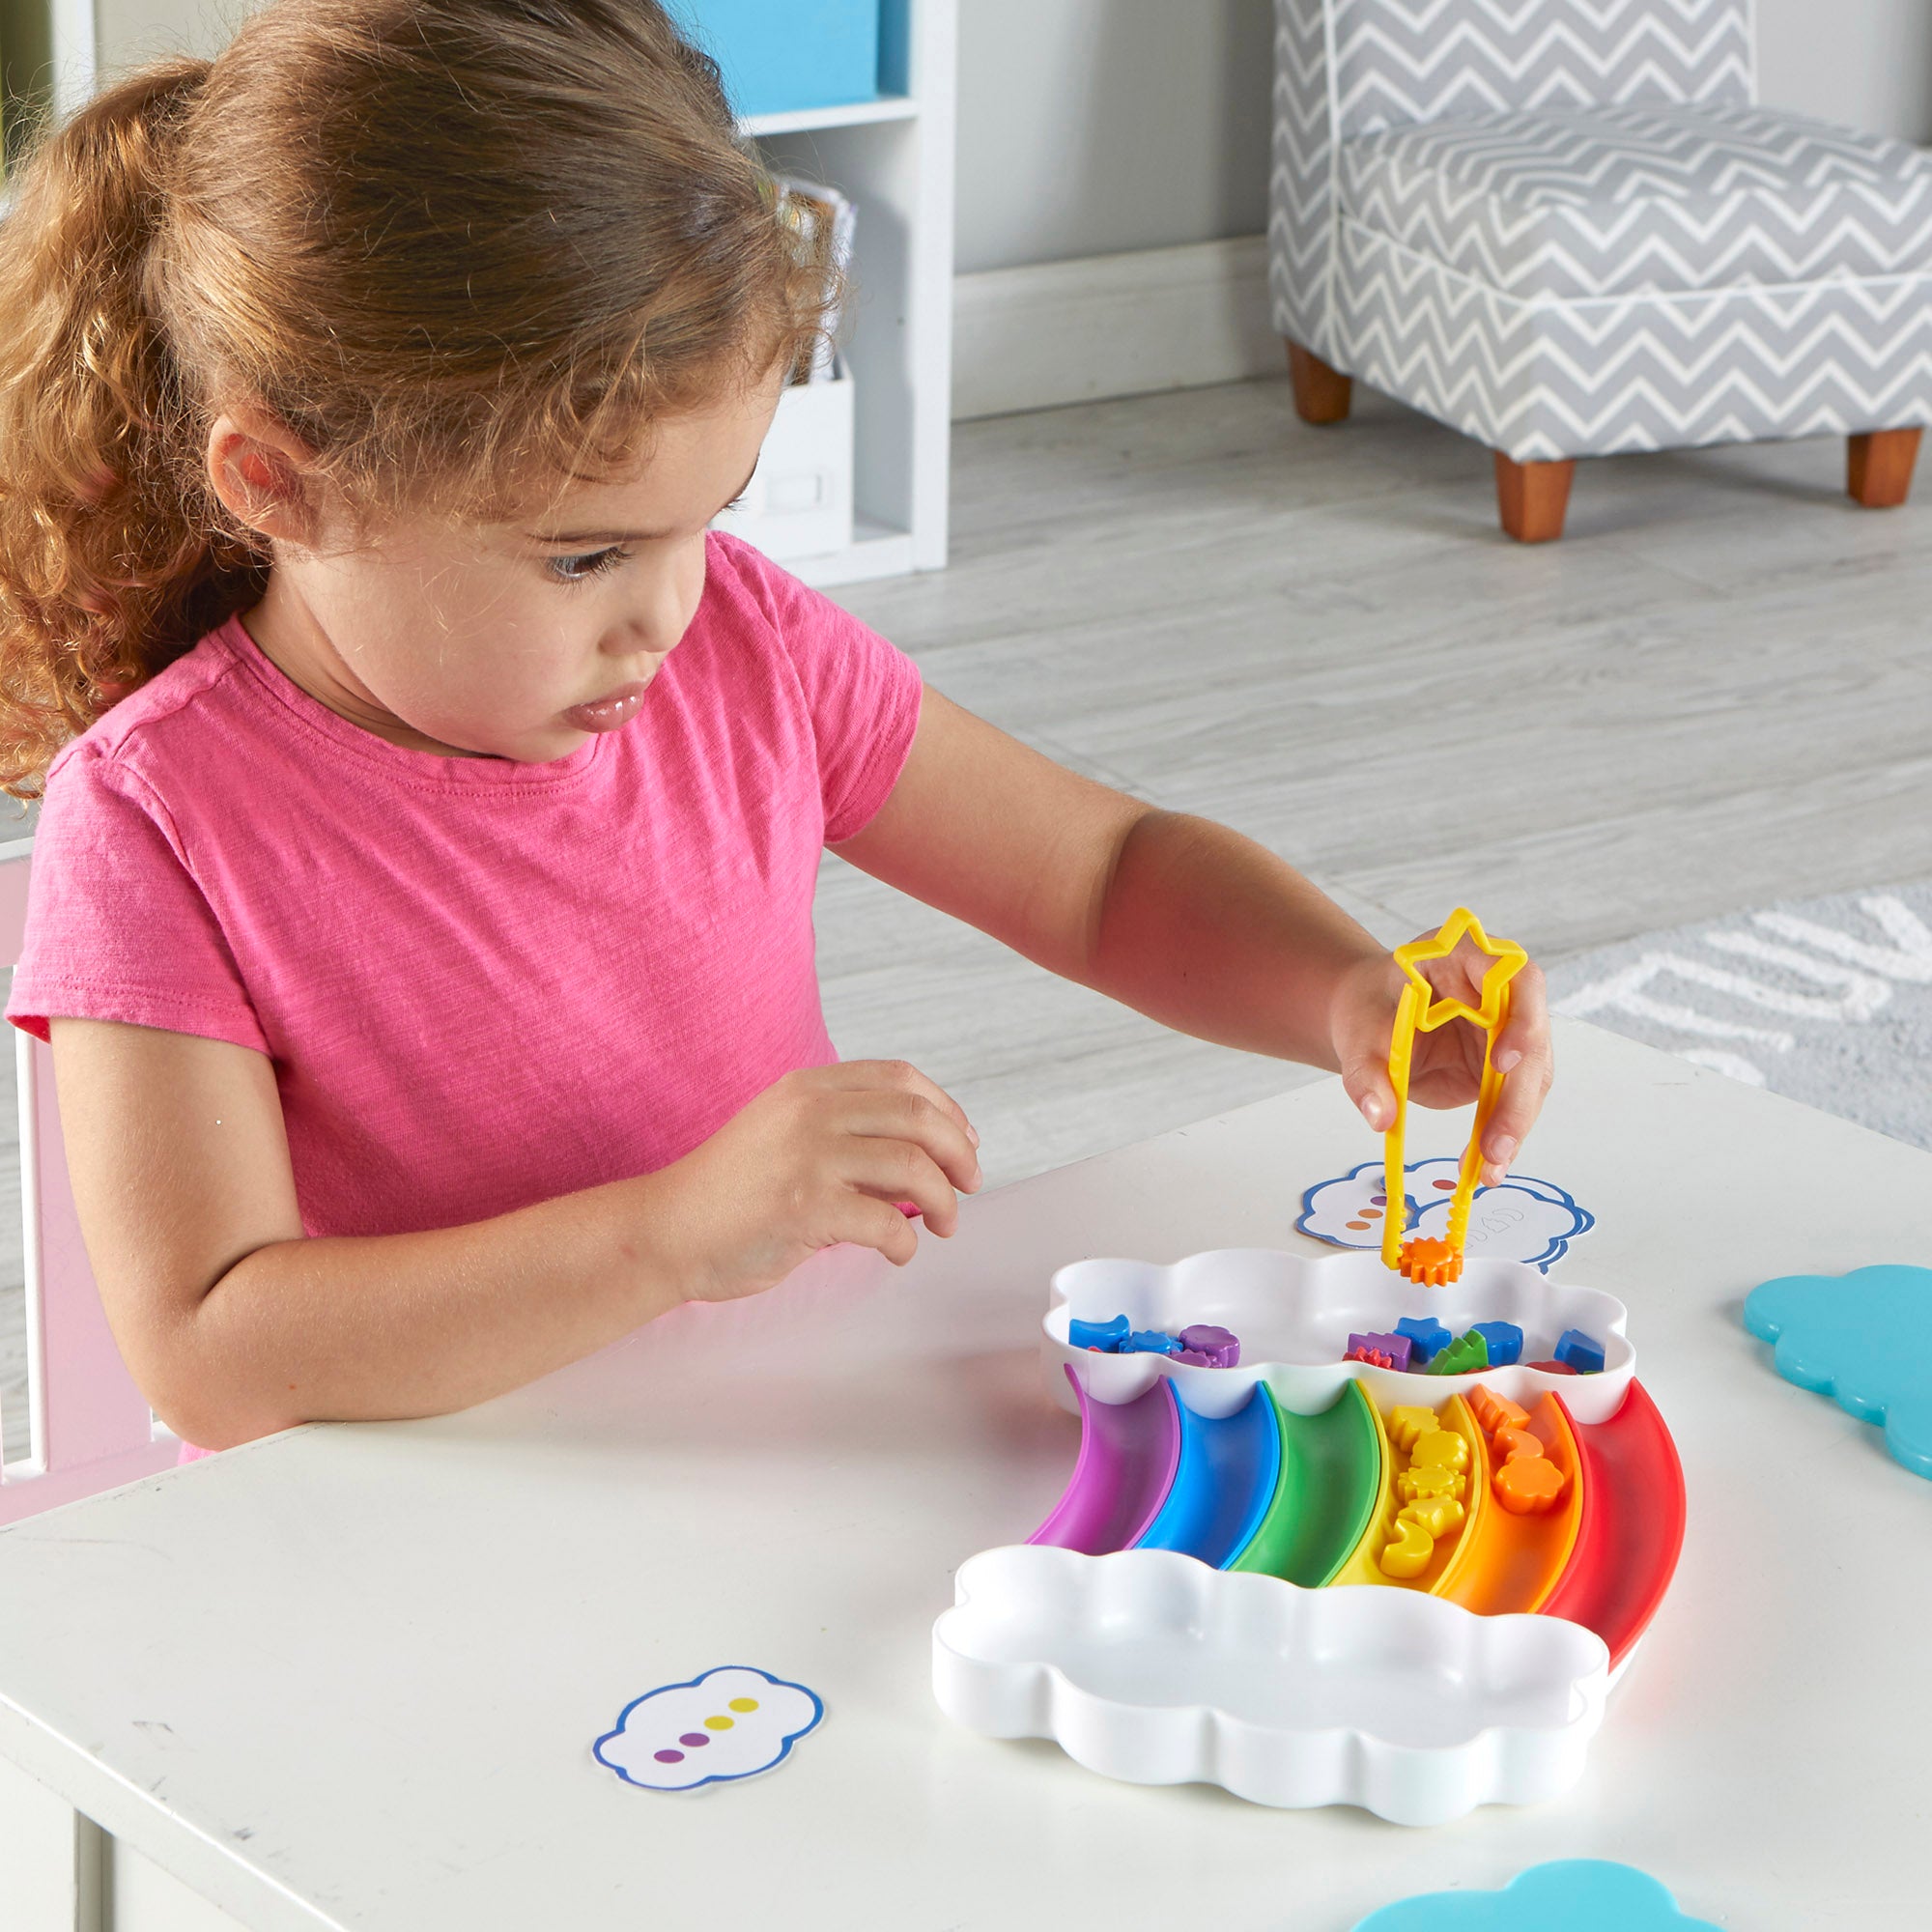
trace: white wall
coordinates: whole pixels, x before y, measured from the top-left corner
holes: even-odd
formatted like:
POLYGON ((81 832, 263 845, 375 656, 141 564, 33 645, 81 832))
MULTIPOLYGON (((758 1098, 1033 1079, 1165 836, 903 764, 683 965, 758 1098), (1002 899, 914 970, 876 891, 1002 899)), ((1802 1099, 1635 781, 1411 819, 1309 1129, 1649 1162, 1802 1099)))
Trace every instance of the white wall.
POLYGON ((1762 100, 1921 143, 1932 142, 1932 5, 1926 0, 1756 0, 1759 22, 1759 88, 1762 100))
POLYGON ((247 0, 95 0, 99 58, 103 76, 161 53, 186 51, 210 57, 217 53, 248 8, 247 0))
MULTIPOLYGON (((1265 227, 1273 0, 964 0, 961 10, 957 263, 961 272, 1251 234, 1265 227)), ((1932 140, 1932 0, 1758 0, 1761 97, 1769 102, 1916 140, 1932 140)))
POLYGON ((1273 0, 962 0, 960 29, 957 267, 961 272, 1254 232, 1266 225, 1273 0))

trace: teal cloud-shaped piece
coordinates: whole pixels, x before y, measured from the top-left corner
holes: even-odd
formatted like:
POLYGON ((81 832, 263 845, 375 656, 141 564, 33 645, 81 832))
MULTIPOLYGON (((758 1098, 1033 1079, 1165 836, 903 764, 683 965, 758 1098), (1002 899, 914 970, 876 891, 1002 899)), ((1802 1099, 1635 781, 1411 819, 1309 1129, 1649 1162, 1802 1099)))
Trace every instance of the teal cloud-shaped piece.
POLYGON ((1832 1397, 1853 1416, 1883 1426, 1889 1453, 1914 1474, 1932 1479, 1932 1268, 1890 1264, 1862 1267, 1843 1276, 1793 1275, 1761 1283, 1746 1299, 1743 1318, 1749 1332, 1774 1346, 1776 1373, 1801 1387, 1832 1397))
POLYGON ((1614 1862, 1578 1860, 1546 1863, 1522 1872, 1501 1890, 1438 1892, 1415 1897, 1379 1909, 1359 1923, 1354 1932, 1520 1932, 1535 1925, 1564 1932, 1719 1932, 1710 1921, 1690 1918, 1679 1910, 1670 1892, 1657 1880, 1634 1868, 1614 1862))

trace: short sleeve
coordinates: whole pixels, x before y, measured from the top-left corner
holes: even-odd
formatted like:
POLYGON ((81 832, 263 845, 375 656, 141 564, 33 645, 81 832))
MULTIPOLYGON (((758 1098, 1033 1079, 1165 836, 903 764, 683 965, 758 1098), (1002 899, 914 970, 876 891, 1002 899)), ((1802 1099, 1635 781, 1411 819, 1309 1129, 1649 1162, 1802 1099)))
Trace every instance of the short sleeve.
POLYGON ((52 1016, 118 1021, 230 1041, 267 1053, 270 1050, 217 920, 185 862, 164 806, 135 773, 82 744, 55 763, 36 830, 24 942, 5 1014, 14 1024, 45 1040, 52 1016))
POLYGON ((759 593, 790 660, 806 698, 816 746, 825 825, 824 841, 829 846, 855 836, 874 817, 892 792, 909 755, 920 714, 923 681, 912 659, 843 609, 744 546, 734 543, 731 552, 741 570, 757 576, 759 593))

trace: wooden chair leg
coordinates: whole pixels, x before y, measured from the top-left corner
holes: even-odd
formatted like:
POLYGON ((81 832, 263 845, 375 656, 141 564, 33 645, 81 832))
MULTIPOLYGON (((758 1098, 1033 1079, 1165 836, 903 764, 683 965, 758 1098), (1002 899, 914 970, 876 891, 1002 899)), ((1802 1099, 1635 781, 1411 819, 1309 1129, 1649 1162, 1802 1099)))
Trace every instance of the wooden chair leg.
POLYGON ((1351 378, 1327 365, 1293 340, 1286 344, 1295 410, 1300 418, 1309 424, 1324 425, 1342 421, 1349 415, 1351 399, 1351 378))
POLYGON ((1907 501, 1921 434, 1918 427, 1852 435, 1848 440, 1848 495, 1864 507, 1896 507, 1907 501))
POLYGON ((1500 521, 1506 533, 1521 543, 1537 543, 1556 540, 1562 536, 1575 460, 1517 463, 1496 450, 1494 461, 1500 521))

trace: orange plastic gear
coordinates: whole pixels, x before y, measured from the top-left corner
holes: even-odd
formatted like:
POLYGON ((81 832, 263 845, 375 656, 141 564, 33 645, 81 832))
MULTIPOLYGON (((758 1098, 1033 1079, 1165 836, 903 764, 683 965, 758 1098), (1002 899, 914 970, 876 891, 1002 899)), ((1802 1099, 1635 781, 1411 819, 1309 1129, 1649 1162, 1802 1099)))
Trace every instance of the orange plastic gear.
POLYGON ((1438 1237, 1413 1236, 1404 1242, 1400 1252, 1398 1273, 1413 1283, 1444 1288, 1459 1280, 1463 1267, 1463 1254, 1447 1241, 1438 1237))

